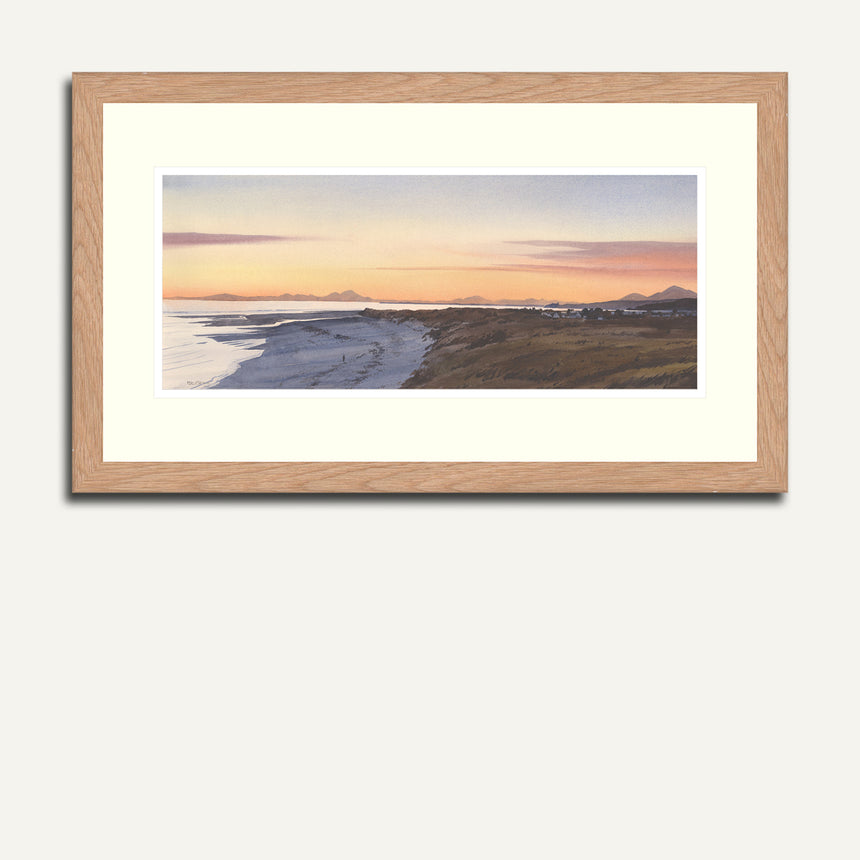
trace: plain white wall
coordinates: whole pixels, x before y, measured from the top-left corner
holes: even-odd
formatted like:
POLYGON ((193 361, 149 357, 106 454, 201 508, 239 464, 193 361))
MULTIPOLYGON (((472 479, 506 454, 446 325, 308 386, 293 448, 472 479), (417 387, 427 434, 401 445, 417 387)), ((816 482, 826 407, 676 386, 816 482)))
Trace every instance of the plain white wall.
POLYGON ((15 6, 8 12, 3 61, 3 204, 4 502, 0 615, 0 854, 13 860, 163 858, 632 858, 854 858, 858 856, 858 576, 856 548, 855 342, 857 196, 854 39, 842 5, 824 1, 798 15, 777 3, 469 4, 189 4, 155 0, 141 7, 101 2, 15 6), (68 495, 69 219, 69 77, 75 71, 477 70, 592 71, 788 71, 790 75, 791 470, 787 498, 360 499, 70 499, 68 495))

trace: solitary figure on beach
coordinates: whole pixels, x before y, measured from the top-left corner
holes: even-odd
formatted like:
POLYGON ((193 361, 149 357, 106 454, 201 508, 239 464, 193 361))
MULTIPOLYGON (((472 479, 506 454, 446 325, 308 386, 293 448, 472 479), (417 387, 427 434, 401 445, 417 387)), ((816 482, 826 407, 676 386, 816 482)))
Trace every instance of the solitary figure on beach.
POLYGON ((345 363, 345 354, 343 354, 342 358, 342 362, 345 363))

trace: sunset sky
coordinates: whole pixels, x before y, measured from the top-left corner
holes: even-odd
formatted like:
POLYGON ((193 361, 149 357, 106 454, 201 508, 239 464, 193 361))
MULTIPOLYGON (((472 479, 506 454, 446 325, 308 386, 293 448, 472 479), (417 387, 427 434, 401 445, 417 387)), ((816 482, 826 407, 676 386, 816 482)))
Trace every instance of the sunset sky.
POLYGON ((674 285, 696 290, 696 175, 164 175, 163 180, 163 293, 165 297, 206 295, 225 292, 239 295, 326 294, 348 290, 379 300, 447 300, 476 295, 492 300, 535 298, 582 302, 606 300, 637 292, 648 295, 674 285))

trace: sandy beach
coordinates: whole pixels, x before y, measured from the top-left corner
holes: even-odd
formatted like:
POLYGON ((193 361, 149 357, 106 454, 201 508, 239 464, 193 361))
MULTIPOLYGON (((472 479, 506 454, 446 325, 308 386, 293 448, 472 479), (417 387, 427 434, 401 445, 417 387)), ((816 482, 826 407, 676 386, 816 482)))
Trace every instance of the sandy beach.
MULTIPOLYGON (((260 354, 241 363, 236 371, 220 380, 212 387, 223 389, 398 389, 419 366, 429 345, 428 328, 419 322, 369 318, 350 312, 340 314, 335 312, 318 319, 276 320, 261 318, 244 327, 242 336, 255 343, 264 338, 260 354)), ((234 328, 227 337, 235 343, 237 336, 234 328)), ((218 334, 210 334, 216 341, 218 334)))

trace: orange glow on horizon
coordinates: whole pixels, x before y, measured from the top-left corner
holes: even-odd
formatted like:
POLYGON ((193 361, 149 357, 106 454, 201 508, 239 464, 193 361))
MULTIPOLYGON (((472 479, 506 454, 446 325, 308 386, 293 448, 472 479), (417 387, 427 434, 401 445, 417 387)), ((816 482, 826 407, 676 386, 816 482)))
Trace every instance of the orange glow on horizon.
POLYGON ((537 272, 526 269, 491 267, 360 268, 337 268, 330 266, 283 268, 260 259, 253 265, 223 261, 174 264, 171 253, 165 252, 163 268, 163 298, 194 297, 224 293, 246 296, 275 296, 287 293, 321 296, 350 290, 376 301, 446 301, 476 295, 489 300, 509 301, 529 298, 567 302, 609 301, 637 291, 647 296, 675 285, 696 291, 697 286, 696 267, 669 267, 670 260, 659 259, 660 267, 627 270, 592 268, 549 269, 537 272))

